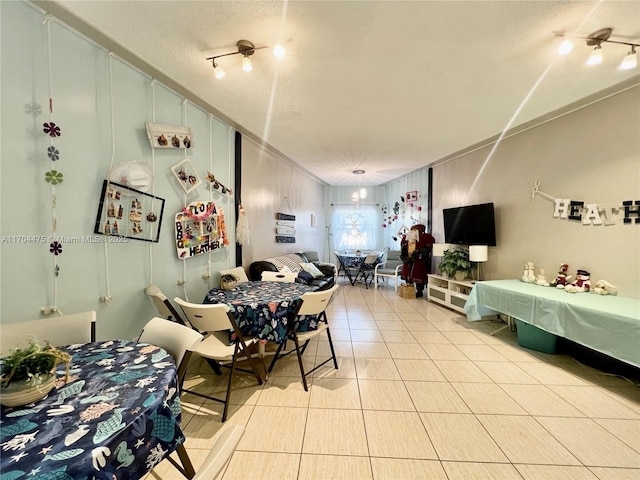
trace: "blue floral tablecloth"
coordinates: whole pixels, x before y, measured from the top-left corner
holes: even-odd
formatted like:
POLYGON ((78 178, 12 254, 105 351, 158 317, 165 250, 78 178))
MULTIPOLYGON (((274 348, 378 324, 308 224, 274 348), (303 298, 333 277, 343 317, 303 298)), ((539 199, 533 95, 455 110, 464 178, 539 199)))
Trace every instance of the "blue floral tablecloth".
POLYGON ((58 480, 101 479, 116 480, 139 479, 184 442, 185 438, 180 428, 181 406, 177 389, 176 368, 172 358, 161 348, 141 343, 122 341, 109 341, 63 347, 72 357, 69 382, 64 386, 64 365, 60 365, 58 371, 59 381, 46 398, 28 406, 1 409, 0 438, 1 457, 0 480, 58 480))
MULTIPOLYGON (((245 335, 254 336, 266 341, 280 343, 285 339, 287 327, 288 316, 293 313, 302 295, 315 290, 315 287, 296 283, 265 281, 241 282, 233 289, 228 290, 218 289, 212 289, 206 294, 203 303, 208 304, 215 304, 220 303, 227 304, 231 309, 241 331, 245 335)), ((305 316, 299 320, 298 331, 316 330, 317 326, 317 316, 305 316)))

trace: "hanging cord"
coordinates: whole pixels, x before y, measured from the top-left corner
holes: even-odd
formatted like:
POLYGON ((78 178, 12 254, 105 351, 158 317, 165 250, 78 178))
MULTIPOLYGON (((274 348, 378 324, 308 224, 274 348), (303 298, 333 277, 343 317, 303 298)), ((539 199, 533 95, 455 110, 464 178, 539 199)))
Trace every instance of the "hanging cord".
MULTIPOLYGON (((212 122, 213 116, 210 112, 209 115, 209 171, 213 171, 213 155, 212 122)), ((202 276, 203 280, 208 280, 210 290, 212 287, 211 273, 212 259, 212 253, 210 250, 207 254, 207 271, 202 276)), ((213 202, 213 184, 209 181, 209 196, 209 202, 213 202)))
MULTIPOLYGON (((53 307, 45 307, 40 310, 43 314, 62 313, 58 307, 58 277, 60 269, 58 262, 58 256, 55 252, 59 248, 61 252, 61 246, 58 245, 57 239, 56 190, 54 182, 51 182, 51 238, 50 251, 54 253, 53 258, 53 307)), ((53 103, 52 99, 53 97, 52 48, 51 29, 51 23, 54 19, 50 14, 46 14, 42 22, 42 24, 47 26, 47 45, 48 67, 48 88, 49 100, 48 123, 52 125, 53 103)), ((53 137, 49 135, 49 149, 53 147, 53 137)))
MULTIPOLYGON (((148 284, 151 285, 153 284, 153 242, 149 242, 149 247, 148 251, 149 259, 149 280, 148 284)), ((152 178, 153 180, 151 188, 151 194, 155 197, 155 148, 151 148, 151 160, 152 178)), ((156 80, 152 79, 150 83, 152 100, 152 122, 155 123, 156 112, 155 109, 155 88, 156 80)))
MULTIPOLYGON (((186 288, 187 278, 187 272, 186 259, 183 259, 183 274, 182 279, 178 280, 177 284, 183 288, 183 295, 185 300, 189 301, 187 294, 186 288)), ((187 119, 186 109, 187 101, 185 98, 182 103, 183 126, 186 125, 187 119)), ((183 197, 184 201, 183 202, 184 208, 187 208, 187 194, 188 193, 184 192, 183 197)), ((184 154, 186 158, 186 147, 184 147, 184 154)))
MULTIPOLYGON (((113 60, 114 54, 110 52, 108 53, 109 61, 109 89, 110 111, 111 152, 111 157, 106 179, 109 180, 115 157, 115 134, 114 111, 113 86, 113 60)), ((112 298, 110 290, 109 258, 108 253, 108 242, 103 242, 103 248, 105 267, 105 273, 106 295, 101 296, 99 300, 108 305, 112 298)))

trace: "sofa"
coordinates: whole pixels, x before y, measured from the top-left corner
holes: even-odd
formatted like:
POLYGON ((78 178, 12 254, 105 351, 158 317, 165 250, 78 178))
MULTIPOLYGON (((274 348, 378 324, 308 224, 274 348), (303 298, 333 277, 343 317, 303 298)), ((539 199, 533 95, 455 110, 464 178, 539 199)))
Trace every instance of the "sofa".
POLYGON ((283 255, 252 262, 249 267, 249 276, 250 280, 255 281, 261 280, 263 272, 267 271, 274 272, 293 272, 298 274, 295 282, 306 284, 317 287, 318 290, 325 290, 330 288, 335 284, 337 270, 334 264, 319 261, 317 252, 311 251, 283 255), (313 264, 315 269, 308 265, 313 264))

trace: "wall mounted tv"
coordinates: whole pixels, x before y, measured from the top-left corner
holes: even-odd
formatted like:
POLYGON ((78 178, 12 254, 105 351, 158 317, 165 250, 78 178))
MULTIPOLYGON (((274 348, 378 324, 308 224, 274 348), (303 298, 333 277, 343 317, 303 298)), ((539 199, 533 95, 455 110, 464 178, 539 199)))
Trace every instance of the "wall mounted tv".
POLYGON ((481 204, 443 209, 443 215, 445 238, 445 243, 469 245, 479 245, 496 246, 494 207, 493 203, 481 204))

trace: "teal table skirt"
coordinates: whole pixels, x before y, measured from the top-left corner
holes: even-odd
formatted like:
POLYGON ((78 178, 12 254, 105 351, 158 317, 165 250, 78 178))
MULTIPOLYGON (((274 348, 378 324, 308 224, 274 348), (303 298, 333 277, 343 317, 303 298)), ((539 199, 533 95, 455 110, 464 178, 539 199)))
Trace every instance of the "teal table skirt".
POLYGON ((471 292, 465 306, 468 321, 476 321, 487 315, 506 314, 551 333, 568 339, 640 368, 640 300, 614 296, 603 296, 590 293, 570 294, 561 289, 540 286, 515 280, 477 281, 471 292))

